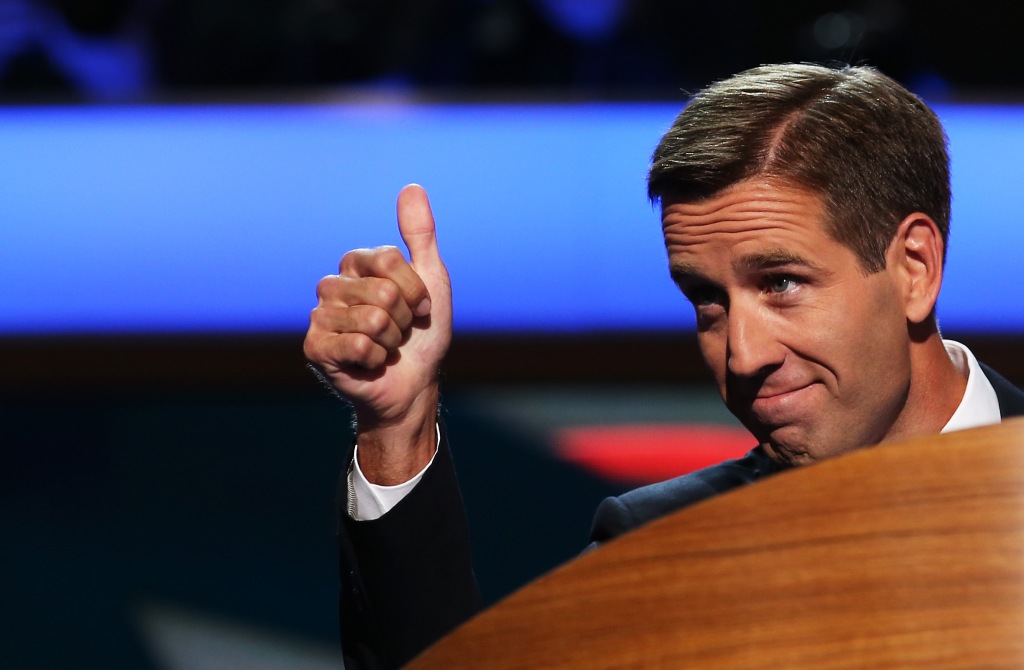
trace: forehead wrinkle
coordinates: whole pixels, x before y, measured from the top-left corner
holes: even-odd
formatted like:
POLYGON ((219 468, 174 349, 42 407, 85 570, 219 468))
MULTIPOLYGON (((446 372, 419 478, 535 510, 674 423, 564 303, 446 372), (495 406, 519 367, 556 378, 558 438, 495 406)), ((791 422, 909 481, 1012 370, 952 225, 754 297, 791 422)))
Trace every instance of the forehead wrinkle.
POLYGON ((663 233, 670 260, 670 270, 676 281, 702 279, 725 270, 735 274, 744 274, 792 263, 819 272, 822 268, 787 244, 779 244, 784 240, 797 241, 821 224, 824 213, 819 198, 805 190, 766 182, 749 181, 739 183, 714 196, 695 202, 680 201, 665 203, 663 209, 663 233), (707 266, 711 259, 724 251, 731 258, 726 265, 707 266), (750 252, 741 258, 737 253, 742 247, 750 252))
POLYGON ((703 229, 711 227, 721 227, 725 232, 739 227, 755 229, 789 224, 792 218, 805 216, 805 211, 797 205, 786 205, 782 203, 746 202, 743 207, 723 208, 707 213, 685 212, 669 207, 663 218, 663 228, 678 227, 696 234, 703 229))
POLYGON ((799 224, 787 218, 777 218, 765 217, 762 211, 757 215, 746 218, 733 218, 727 221, 716 220, 699 223, 672 221, 666 220, 663 231, 666 241, 674 241, 685 245, 687 240, 695 241, 711 236, 751 233, 763 231, 792 228, 800 229, 799 224))
POLYGON ((751 232, 781 228, 799 228, 801 220, 807 217, 807 211, 798 204, 777 201, 761 201, 753 202, 745 201, 734 207, 725 207, 703 212, 685 211, 683 207, 673 205, 666 209, 663 219, 663 231, 667 240, 671 238, 681 242, 688 238, 697 240, 709 235, 751 232))
POLYGON ((676 214, 700 221, 708 219, 715 219, 724 215, 729 218, 736 217, 742 217, 747 218, 764 213, 785 213, 802 209, 805 206, 786 198, 772 197, 760 197, 750 198, 738 198, 733 202, 722 203, 715 207, 708 207, 711 203, 707 202, 693 203, 672 203, 666 207, 666 214, 676 214))
POLYGON ((790 207, 799 207, 800 203, 794 202, 814 195, 805 189, 784 184, 779 184, 767 180, 758 182, 739 182, 715 195, 695 201, 677 201, 669 203, 666 208, 666 213, 670 210, 680 214, 698 217, 714 214, 738 205, 740 209, 764 207, 768 210, 776 210, 783 211, 790 207))
POLYGON ((716 195, 697 201, 679 201, 663 203, 663 228, 667 229, 671 226, 690 228, 734 222, 743 223, 763 219, 785 224, 792 217, 799 218, 808 214, 808 204, 816 213, 816 218, 821 218, 824 213, 823 206, 817 196, 803 188, 785 183, 780 184, 769 179, 738 182, 716 195))

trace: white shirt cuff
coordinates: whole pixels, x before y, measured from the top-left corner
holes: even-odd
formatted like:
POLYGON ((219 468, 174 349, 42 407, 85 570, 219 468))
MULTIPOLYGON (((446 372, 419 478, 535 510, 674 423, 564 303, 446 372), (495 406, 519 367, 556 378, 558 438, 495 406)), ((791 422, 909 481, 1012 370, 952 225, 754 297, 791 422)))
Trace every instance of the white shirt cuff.
POLYGON ((375 520, 383 516, 395 506, 416 486, 433 462, 440 442, 440 428, 436 425, 436 437, 435 452, 426 466, 410 480, 394 486, 386 486, 374 484, 368 481, 358 465, 358 445, 356 445, 348 473, 348 493, 347 508, 350 518, 361 521, 375 520))

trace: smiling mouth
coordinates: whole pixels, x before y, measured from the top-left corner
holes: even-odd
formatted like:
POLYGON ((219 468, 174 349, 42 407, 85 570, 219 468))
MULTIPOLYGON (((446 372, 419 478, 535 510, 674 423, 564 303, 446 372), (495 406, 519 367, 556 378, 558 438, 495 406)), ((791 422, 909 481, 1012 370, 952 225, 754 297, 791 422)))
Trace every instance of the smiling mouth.
POLYGON ((751 412, 759 421, 767 425, 779 425, 790 421, 806 412, 807 395, 814 384, 808 384, 794 389, 758 396, 754 398, 750 405, 751 412))

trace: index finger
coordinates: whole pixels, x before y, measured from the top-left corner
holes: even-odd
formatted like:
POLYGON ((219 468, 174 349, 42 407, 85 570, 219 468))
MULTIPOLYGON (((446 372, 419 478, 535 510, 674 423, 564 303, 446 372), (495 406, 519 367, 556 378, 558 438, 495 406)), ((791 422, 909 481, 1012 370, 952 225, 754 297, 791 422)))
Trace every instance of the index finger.
POLYGON ((430 297, 428 289, 420 277, 398 249, 393 246, 383 246, 372 249, 360 249, 349 252, 342 258, 339 269, 341 275, 352 278, 374 277, 389 279, 397 286, 403 299, 413 312, 418 317, 430 312, 430 297))

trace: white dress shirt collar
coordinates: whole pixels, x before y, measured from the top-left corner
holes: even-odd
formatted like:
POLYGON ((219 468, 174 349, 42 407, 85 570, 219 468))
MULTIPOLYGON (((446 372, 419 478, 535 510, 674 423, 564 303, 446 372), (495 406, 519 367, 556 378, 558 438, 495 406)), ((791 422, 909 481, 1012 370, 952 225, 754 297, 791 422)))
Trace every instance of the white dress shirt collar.
POLYGON ((976 358, 970 350, 962 344, 951 340, 943 340, 947 353, 960 372, 967 375, 967 386, 963 397, 958 407, 941 432, 949 432, 1001 422, 1001 415, 996 394, 990 382, 981 369, 976 358))

